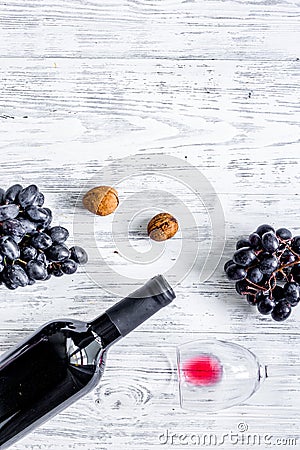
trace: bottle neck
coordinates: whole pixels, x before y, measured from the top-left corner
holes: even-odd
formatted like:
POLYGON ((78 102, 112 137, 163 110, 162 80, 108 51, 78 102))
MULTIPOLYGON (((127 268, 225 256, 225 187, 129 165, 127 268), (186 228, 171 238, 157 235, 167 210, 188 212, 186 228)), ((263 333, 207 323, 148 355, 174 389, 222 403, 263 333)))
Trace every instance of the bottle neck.
POLYGON ((101 338, 102 345, 106 347, 110 345, 126 335, 144 322, 162 308, 172 302, 175 297, 175 293, 167 281, 161 274, 148 281, 145 285, 117 303, 110 308, 103 314, 90 323, 91 331, 101 338))
POLYGON ((90 323, 90 329, 94 335, 95 339, 99 338, 101 339, 101 343, 104 348, 108 347, 117 341, 122 337, 118 329, 108 316, 106 313, 105 313, 98 317, 90 323))

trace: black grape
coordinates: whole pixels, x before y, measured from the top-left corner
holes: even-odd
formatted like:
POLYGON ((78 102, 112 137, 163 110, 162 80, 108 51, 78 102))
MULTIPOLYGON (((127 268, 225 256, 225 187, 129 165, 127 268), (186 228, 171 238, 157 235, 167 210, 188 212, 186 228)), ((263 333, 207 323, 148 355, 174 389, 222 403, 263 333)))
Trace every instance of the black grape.
POLYGON ((49 217, 49 213, 45 208, 34 206, 30 206, 26 208, 25 211, 28 217, 31 221, 37 222, 41 222, 45 223, 48 219, 49 217))
POLYGON ((256 261, 256 256, 253 250, 248 247, 244 247, 236 251, 233 256, 233 259, 236 264, 243 267, 248 267, 256 261))
POLYGON ((79 264, 85 264, 88 259, 87 253, 80 247, 74 246, 70 250, 65 243, 70 234, 66 228, 59 226, 50 227, 53 218, 51 209, 43 207, 45 199, 43 194, 39 190, 37 186, 33 184, 26 187, 16 184, 5 190, 0 188, 0 285, 4 286, 11 290, 33 284, 37 281, 49 280, 51 276, 59 277, 65 274, 74 274, 77 270, 79 264))
POLYGON ((22 189, 22 187, 20 184, 16 184, 7 189, 7 190, 4 197, 6 205, 7 204, 14 203, 19 193, 22 189))
POLYGON ((224 265, 224 271, 226 272, 227 269, 230 265, 235 264, 233 260, 231 259, 232 260, 228 260, 224 265))
POLYGON ((28 284, 28 277, 24 269, 19 265, 17 264, 13 264, 15 265, 10 265, 6 266, 2 273, 2 276, 3 280, 11 284, 24 287, 28 284))
POLYGON ((283 241, 287 241, 292 239, 292 235, 291 231, 285 228, 281 228, 277 230, 276 231, 276 235, 279 239, 283 241))
POLYGON ((300 236, 295 236, 292 241, 292 248, 296 254, 300 255, 300 236))
POLYGON ((237 293, 246 297, 248 303, 252 305, 257 305, 257 311, 265 315, 270 315, 275 321, 279 322, 288 318, 291 313, 292 307, 296 307, 300 302, 300 235, 292 236, 291 231, 287 228, 280 228, 275 231, 272 225, 264 224, 259 226, 255 232, 250 234, 247 238, 240 238, 236 244, 236 249, 232 258, 225 263, 224 270, 226 272, 228 279, 235 282, 235 289, 237 293))
POLYGON ((69 258, 71 253, 69 249, 63 244, 54 244, 46 250, 46 251, 47 256, 50 261, 58 262, 56 261, 62 261, 69 258))
POLYGON ((272 295, 275 301, 279 301, 283 299, 284 297, 284 290, 282 286, 276 285, 274 289, 272 291, 272 295))
POLYGON ((18 217, 18 219, 20 223, 24 229, 27 234, 29 234, 36 230, 36 226, 38 225, 27 218, 23 217, 18 217))
POLYGON ((20 191, 18 197, 18 201, 21 207, 24 208, 29 207, 27 206, 33 205, 38 195, 39 191, 37 186, 35 185, 30 185, 20 191))
POLYGON ((0 189, 0 203, 1 205, 4 201, 5 197, 5 190, 1 188, 0 189))
POLYGON ((44 250, 48 248, 52 245, 52 241, 51 237, 47 234, 42 232, 37 232, 32 236, 31 241, 31 245, 36 248, 39 249, 44 250))
POLYGON ((14 219, 18 216, 19 212, 19 208, 18 205, 13 204, 10 204, 6 205, 0 206, 0 221, 3 221, 9 219, 14 219))
POLYGON ((26 270, 29 277, 34 280, 43 280, 47 277, 48 273, 46 268, 44 264, 41 262, 36 260, 32 260, 30 261, 29 261, 26 267, 26 270))
POLYGON ((78 267, 77 263, 69 258, 61 263, 61 270, 66 274, 71 274, 75 273, 78 267))
POLYGON ((24 261, 28 261, 32 259, 35 259, 37 255, 37 249, 33 247, 28 245, 29 246, 21 247, 20 252, 21 252, 20 259, 24 261))
POLYGON ((70 248, 71 254, 70 258, 74 260, 76 262, 83 265, 87 263, 88 261, 88 256, 85 250, 81 247, 77 246, 74 246, 70 248))
POLYGON ((236 250, 240 250, 238 249, 245 247, 250 247, 250 243, 249 240, 245 239, 241 239, 237 241, 236 246, 236 250))
POLYGON ((263 278, 263 274, 258 267, 254 267, 250 269, 249 268, 247 275, 247 279, 253 283, 257 284, 261 282, 263 278))
POLYGON ((266 298, 262 298, 257 304, 257 308, 260 313, 264 315, 271 314, 275 306, 275 302, 268 297, 264 297, 266 298))
POLYGON ((290 251, 289 250, 285 250, 282 254, 281 259, 282 260, 280 260, 283 265, 290 264, 296 261, 297 257, 290 251))
POLYGON ((267 254, 265 254, 263 258, 261 260, 259 266, 260 271, 264 274, 270 275, 271 274, 277 269, 278 265, 278 260, 275 256, 267 254))
POLYGON ((20 250, 18 244, 9 236, 4 236, 0 238, 0 251, 1 253, 12 261, 20 257, 20 250))
POLYGON ((245 268, 239 266, 235 264, 233 264, 228 267, 226 271, 227 277, 231 280, 236 281, 244 279, 246 277, 247 273, 245 269, 245 268))
POLYGON ((2 223, 2 233, 9 236, 13 238, 16 243, 19 243, 23 238, 26 232, 21 222, 17 219, 8 219, 2 223))
POLYGON ((265 251, 270 252, 268 253, 273 253, 278 249, 279 243, 277 238, 275 234, 271 231, 263 234, 261 240, 262 238, 262 245, 265 251))
POLYGON ((56 277, 60 277, 64 275, 64 272, 62 271, 60 266, 56 265, 52 265, 48 266, 48 273, 56 277))
POLYGON ((47 230, 47 232, 51 238, 54 244, 55 243, 61 244, 63 243, 68 239, 69 235, 69 233, 67 229, 63 227, 59 226, 55 226, 47 230))
POLYGON ((43 205, 45 200, 44 195, 40 192, 39 192, 34 201, 34 202, 31 204, 35 206, 42 207, 43 205))
POLYGON ((289 303, 285 301, 280 301, 282 302, 277 303, 274 308, 272 312, 272 318, 276 321, 283 321, 285 320, 290 316, 291 312, 291 307, 289 303))
POLYGON ((237 281, 235 285, 236 290, 239 295, 243 295, 247 292, 249 288, 249 284, 248 284, 247 280, 243 279, 238 281, 237 281))
POLYGON ((261 236, 267 232, 271 231, 274 232, 275 232, 274 228, 271 226, 267 224, 262 224, 264 225, 261 225, 257 228, 256 233, 260 236, 261 236))
POLYGON ((48 261, 46 255, 43 251, 39 251, 35 259, 38 261, 42 262, 46 267, 48 263, 48 261))
POLYGON ((261 237, 256 233, 252 233, 251 235, 250 233, 249 239, 250 247, 256 250, 258 250, 262 248, 262 244, 261 237))
POLYGON ((297 303, 300 293, 299 286, 297 283, 293 282, 287 282, 284 286, 284 296, 287 301, 290 302, 294 303, 295 302, 297 303))

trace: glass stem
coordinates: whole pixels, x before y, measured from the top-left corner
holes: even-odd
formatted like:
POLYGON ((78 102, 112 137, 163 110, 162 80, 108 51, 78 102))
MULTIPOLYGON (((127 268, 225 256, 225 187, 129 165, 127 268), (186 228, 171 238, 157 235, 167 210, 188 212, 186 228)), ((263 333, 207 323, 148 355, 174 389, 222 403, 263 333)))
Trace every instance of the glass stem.
POLYGON ((282 364, 270 364, 262 367, 265 367, 265 377, 268 378, 274 378, 272 377, 280 378, 299 377, 300 380, 300 365, 294 364, 293 364, 286 366, 282 364))

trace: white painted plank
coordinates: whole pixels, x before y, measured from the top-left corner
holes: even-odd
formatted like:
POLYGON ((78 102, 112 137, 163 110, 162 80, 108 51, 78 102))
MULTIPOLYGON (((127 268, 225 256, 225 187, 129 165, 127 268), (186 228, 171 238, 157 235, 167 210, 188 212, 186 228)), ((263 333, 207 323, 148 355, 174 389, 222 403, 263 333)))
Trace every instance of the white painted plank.
POLYGON ((0 140, 3 151, 2 160, 6 168, 21 177, 27 177, 18 161, 33 159, 31 171, 39 178, 41 158, 44 166, 61 171, 60 180, 56 181, 56 171, 49 173, 55 193, 54 181, 65 184, 66 179, 75 183, 81 171, 77 164, 86 164, 86 173, 80 177, 87 180, 95 171, 98 164, 100 179, 102 165, 110 159, 140 152, 146 154, 144 161, 147 165, 147 153, 169 153, 183 158, 203 171, 218 193, 271 194, 279 196, 297 194, 299 175, 298 164, 299 120, 299 64, 295 62, 260 63, 250 62, 225 62, 214 61, 210 63, 161 61, 104 61, 32 60, 2 59, 0 75, 3 80, 1 96, 0 140), (71 176, 64 177, 68 165, 71 176), (19 150, 20 146, 26 150, 28 156, 19 150))
POLYGON ((146 58, 177 58, 267 60, 286 60, 299 58, 299 0, 275 1, 213 1, 209 0, 195 1, 169 0, 165 1, 149 1, 119 0, 109 1, 85 0, 50 0, 32 0, 24 2, 17 0, 8 0, 0 5, 0 56, 34 56, 43 58, 49 56, 95 58, 141 57, 146 58))

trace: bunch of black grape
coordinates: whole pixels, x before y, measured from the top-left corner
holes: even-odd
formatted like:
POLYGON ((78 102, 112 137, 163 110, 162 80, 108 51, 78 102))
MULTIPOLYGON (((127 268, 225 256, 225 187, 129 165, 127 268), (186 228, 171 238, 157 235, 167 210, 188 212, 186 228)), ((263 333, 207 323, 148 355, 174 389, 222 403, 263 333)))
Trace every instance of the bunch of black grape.
POLYGON ((240 239, 236 245, 236 251, 230 261, 226 262, 224 269, 229 279, 236 282, 236 291, 241 295, 245 295, 249 304, 257 306, 258 311, 262 314, 271 314, 272 318, 277 321, 282 321, 286 319, 290 316, 292 308, 299 304, 300 296, 300 236, 293 237, 291 232, 285 228, 280 228, 276 232, 272 226, 265 224, 258 227, 254 233, 250 234, 247 239, 240 239))
POLYGON ((16 183, 7 190, 0 189, 0 283, 11 289, 33 284, 38 280, 47 280, 52 276, 60 277, 64 274, 72 274, 76 272, 79 264, 85 264, 89 258, 82 247, 74 246, 70 249, 64 244, 70 234, 66 228, 59 226, 50 227, 52 220, 52 213, 50 209, 43 207, 44 197, 36 185, 31 185, 25 188, 16 183))

